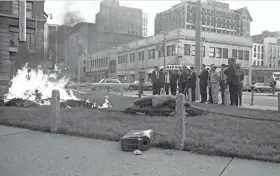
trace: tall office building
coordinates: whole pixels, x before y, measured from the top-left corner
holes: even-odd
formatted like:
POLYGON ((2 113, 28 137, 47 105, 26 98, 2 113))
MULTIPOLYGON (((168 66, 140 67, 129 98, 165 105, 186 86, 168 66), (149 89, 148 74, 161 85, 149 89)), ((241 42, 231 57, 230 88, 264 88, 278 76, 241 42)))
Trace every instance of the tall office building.
POLYGON ((148 33, 148 14, 143 12, 142 15, 142 21, 143 19, 142 28, 142 35, 143 37, 147 37, 148 33))
POLYGON ((101 11, 96 14, 96 20, 97 30, 100 32, 107 32, 125 34, 140 36, 141 36, 146 33, 144 32, 143 31, 143 16, 142 9, 120 6, 119 1, 120 0, 103 0, 100 4, 100 10, 101 11))
MULTIPOLYGON (((201 10, 201 15, 202 31, 233 35, 240 36, 250 36, 250 23, 252 22, 252 18, 247 8, 246 7, 235 10, 229 8, 229 4, 215 1, 216 0, 208 0, 202 3, 201 10)), ((180 3, 165 11, 157 14, 155 18, 155 34, 159 33, 165 30, 169 30, 178 28, 195 29, 196 25, 196 0, 185 0, 180 3)))

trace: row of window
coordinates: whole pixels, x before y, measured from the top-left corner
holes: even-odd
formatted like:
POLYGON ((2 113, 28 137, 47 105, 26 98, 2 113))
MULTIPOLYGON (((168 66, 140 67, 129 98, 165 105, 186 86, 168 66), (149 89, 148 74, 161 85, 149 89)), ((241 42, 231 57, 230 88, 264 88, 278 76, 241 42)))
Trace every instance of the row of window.
POLYGON ((88 66, 94 67, 92 68, 104 67, 108 65, 108 59, 106 56, 105 58, 95 59, 97 60, 88 61, 88 66))
POLYGON ((262 66, 263 66, 264 62, 262 61, 253 61, 253 65, 262 66))
MULTIPOLYGON (((219 58, 228 59, 229 57, 229 50, 226 48, 213 47, 209 47, 209 57, 212 58, 219 58)), ((232 57, 234 57, 238 59, 239 60, 249 60, 249 51, 245 50, 240 50, 232 49, 232 57)), ((195 56, 195 45, 185 44, 184 45, 184 56, 195 56)), ((169 45, 171 46, 167 46, 167 56, 172 56, 176 55, 175 46, 176 45, 169 45)), ((118 56, 118 64, 122 64, 128 62, 128 54, 124 54, 126 55, 118 56)), ((156 50, 154 49, 150 49, 152 50, 148 50, 149 54, 149 59, 155 59, 156 57, 156 50)), ((132 62, 136 61, 136 57, 135 53, 130 53, 129 57, 129 61, 132 62)), ((140 51, 142 52, 138 52, 138 61, 144 60, 144 51, 140 51)), ((201 46, 201 56, 205 58, 205 46, 201 46)), ((158 51, 158 58, 160 58, 164 56, 164 51, 158 51)))
POLYGON ((262 51, 260 52, 264 52, 264 47, 262 46, 263 47, 254 45, 254 52, 257 52, 255 51, 259 52, 262 51))
POLYGON ((257 53, 259 54, 255 53, 254 52, 254 57, 257 57, 257 59, 263 59, 263 54, 257 53))
MULTIPOLYGON (((176 46, 174 45, 170 45, 168 46, 167 47, 167 56, 174 56, 176 53, 176 46)), ((128 62, 128 55, 126 54, 124 55, 118 56, 118 64, 122 64, 128 62)), ((148 50, 148 58, 151 59, 155 59, 156 57, 156 49, 150 49, 152 50, 148 50)), ((137 59, 138 61, 142 61, 144 60, 144 56, 145 52, 143 51, 139 51, 137 57, 138 55, 137 59)), ((129 61, 131 62, 135 62, 136 60, 136 55, 135 53, 131 53, 130 55, 129 53, 129 61)), ((166 51, 158 51, 158 58, 164 57, 164 52, 166 51)))
MULTIPOLYGON (((17 47, 19 43, 19 28, 15 26, 10 26, 9 28, 9 32, 10 46, 15 46, 17 47)), ((35 29, 29 28, 27 28, 26 33, 26 39, 27 45, 29 49, 34 49, 35 47, 35 29)))
MULTIPOLYGON (((32 2, 27 1, 26 4, 26 18, 32 18, 33 4, 32 2)), ((12 1, 12 14, 17 16, 18 18, 19 12, 19 1, 12 1)))
POLYGON ((249 51, 245 50, 240 50, 232 49, 232 57, 237 58, 239 60, 249 60, 249 51))
POLYGON ((273 46, 269 46, 269 52, 272 53, 280 53, 279 48, 280 47, 273 46))

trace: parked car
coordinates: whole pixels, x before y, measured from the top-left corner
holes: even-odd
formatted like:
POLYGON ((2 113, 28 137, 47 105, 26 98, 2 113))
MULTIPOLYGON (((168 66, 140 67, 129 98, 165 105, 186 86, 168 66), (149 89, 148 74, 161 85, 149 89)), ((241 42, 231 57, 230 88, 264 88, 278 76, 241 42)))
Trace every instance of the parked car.
MULTIPOLYGON (((129 88, 128 89, 132 91, 133 90, 138 90, 139 88, 139 81, 137 80, 138 81, 134 81, 134 82, 129 84, 129 88)), ((143 90, 152 90, 152 83, 150 82, 146 82, 148 81, 144 82, 143 86, 143 90)))
POLYGON ((128 83, 123 83, 121 82, 117 79, 103 79, 101 80, 97 83, 93 83, 91 84, 91 88, 93 91, 98 90, 96 91, 101 90, 102 90, 110 88, 110 89, 117 90, 119 91, 124 89, 128 89, 129 85, 128 83))
POLYGON ((251 92, 251 86, 253 85, 249 84, 247 84, 243 86, 243 91, 251 92))
POLYGON ((271 88, 269 83, 255 83, 254 86, 254 90, 258 92, 271 92, 272 90, 272 88, 271 88))

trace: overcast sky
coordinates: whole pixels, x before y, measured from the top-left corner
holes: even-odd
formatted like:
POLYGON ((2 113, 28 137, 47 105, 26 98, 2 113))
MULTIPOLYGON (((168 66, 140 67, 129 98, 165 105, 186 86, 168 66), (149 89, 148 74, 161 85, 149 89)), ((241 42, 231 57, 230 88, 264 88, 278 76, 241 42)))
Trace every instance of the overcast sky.
MULTIPOLYGON (((265 30, 275 31, 280 30, 280 23, 278 20, 280 16, 280 11, 279 9, 280 5, 280 1, 276 0, 253 0, 249 1, 241 0, 230 0, 226 1, 221 1, 229 4, 231 9, 235 9, 245 7, 247 7, 254 21, 251 24, 251 35, 258 34, 265 30)), ((53 20, 48 19, 48 23, 57 24, 62 24, 64 14, 68 11, 73 11, 81 14, 84 18, 86 22, 95 22, 95 15, 99 10, 99 5, 100 1, 96 0, 80 0, 76 1, 72 0, 68 1, 52 0, 45 0, 45 13, 53 13, 53 20)), ((154 20, 156 13, 163 11, 180 2, 175 0, 171 1, 158 0, 156 1, 144 0, 140 1, 128 0, 119 1, 121 6, 133 7, 142 9, 144 12, 148 13, 148 36, 154 35, 154 20)))

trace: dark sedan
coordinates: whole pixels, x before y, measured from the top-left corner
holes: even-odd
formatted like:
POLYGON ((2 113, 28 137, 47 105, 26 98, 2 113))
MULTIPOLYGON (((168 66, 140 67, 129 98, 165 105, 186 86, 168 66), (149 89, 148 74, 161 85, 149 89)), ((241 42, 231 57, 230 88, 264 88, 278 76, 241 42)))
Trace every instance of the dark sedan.
MULTIPOLYGON (((139 88, 139 81, 134 81, 134 82, 129 84, 129 90, 132 90, 130 91, 134 90, 138 90, 139 88)), ((144 82, 143 86, 143 90, 152 90, 152 83, 150 82, 144 82)))

